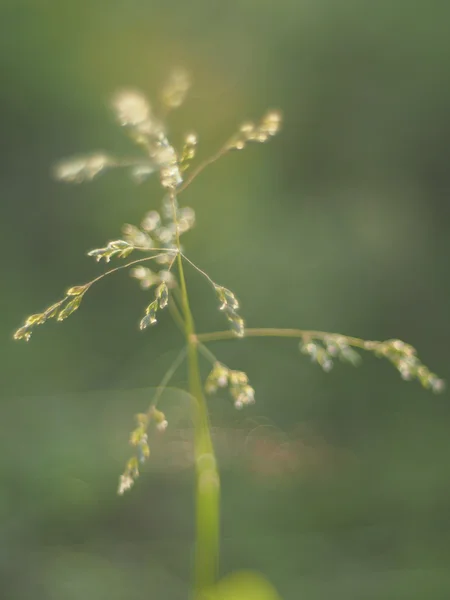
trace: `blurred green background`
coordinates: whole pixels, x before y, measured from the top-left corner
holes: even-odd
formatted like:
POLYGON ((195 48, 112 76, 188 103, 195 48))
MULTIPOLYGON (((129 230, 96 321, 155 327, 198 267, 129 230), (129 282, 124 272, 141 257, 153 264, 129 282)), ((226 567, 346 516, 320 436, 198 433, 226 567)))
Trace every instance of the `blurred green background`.
MULTIPOLYGON (((277 0, 204 0, 152 2, 143 0, 4 0, 0 3, 1 225, 2 229, 0 485, 0 580, 5 599, 186 599, 188 592, 193 536, 192 468, 183 393, 167 393, 173 417, 166 437, 150 441, 155 455, 130 495, 116 497, 117 478, 129 453, 127 440, 134 414, 147 406, 152 391, 179 348, 179 334, 167 317, 153 330, 141 334, 136 327, 147 298, 124 273, 105 281, 89 293, 81 310, 64 324, 40 329, 28 344, 11 342, 12 333, 25 316, 47 307, 67 286, 86 282, 102 269, 83 253, 118 237, 123 221, 137 224, 145 211, 159 206, 160 194, 156 180, 136 188, 124 173, 115 172, 86 186, 69 186, 52 181, 49 169, 60 157, 97 149, 126 154, 133 147, 113 121, 106 104, 111 92, 126 85, 139 88, 152 97, 174 64, 188 67, 196 81, 191 97, 171 121, 175 141, 191 128, 199 132, 201 156, 208 156, 247 118, 259 118, 268 106, 284 110, 283 133, 266 146, 251 146, 211 167, 183 197, 197 212, 197 228, 183 240, 191 258, 240 297, 248 325, 323 329, 374 339, 401 338, 419 348, 423 361, 444 378, 449 378, 448 260, 450 248, 450 109, 450 3, 436 0, 277 0)), ((254 340, 216 343, 212 349, 231 368, 246 370, 257 392, 257 405, 237 415, 223 398, 210 402, 223 475, 223 573, 239 568, 260 569, 276 586, 285 600, 415 600, 450 598, 449 395, 433 396, 414 383, 403 383, 393 368, 367 355, 359 370, 340 365, 327 375, 299 354, 295 340, 254 340)), ((210 288, 191 271, 189 285, 196 319, 202 331, 225 328, 210 288)), ((174 380, 183 386, 183 369, 174 380)))

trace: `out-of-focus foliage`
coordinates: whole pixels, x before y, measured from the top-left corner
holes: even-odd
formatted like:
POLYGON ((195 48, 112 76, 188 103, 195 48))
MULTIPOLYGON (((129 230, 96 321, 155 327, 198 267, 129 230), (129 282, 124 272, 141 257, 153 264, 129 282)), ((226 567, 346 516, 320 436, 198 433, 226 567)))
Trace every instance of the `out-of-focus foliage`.
MULTIPOLYGON (((88 187, 67 187, 51 179, 51 169, 64 155, 80 155, 88 148, 106 148, 115 155, 133 155, 133 145, 118 132, 103 103, 118 86, 143 89, 151 97, 174 65, 182 65, 194 75, 195 93, 173 117, 172 134, 182 146, 187 122, 199 133, 198 155, 210 156, 245 118, 277 105, 284 111, 284 132, 263 152, 250 144, 245 154, 231 155, 204 173, 185 199, 196 210, 198 229, 183 242, 210 274, 238 294, 248 326, 304 327, 348 333, 371 339, 403 339, 419 349, 423 361, 448 380, 448 309, 450 97, 448 24, 450 9, 444 2, 342 0, 259 2, 251 0, 148 3, 143 0, 122 2, 4 1, 0 9, 1 113, 3 117, 1 160, 2 288, 1 399, 0 575, 7 598, 187 598, 192 540, 191 441, 185 404, 180 397, 180 424, 152 444, 152 462, 130 497, 116 498, 116 480, 128 453, 130 416, 141 412, 179 344, 176 328, 152 329, 151 338, 140 333, 135 319, 142 309, 142 296, 126 275, 102 282, 62 328, 49 326, 29 345, 11 343, 14 326, 37 306, 46 306, 74 281, 87 281, 99 274, 99 266, 83 256, 86 249, 118 236, 122 222, 137 223, 144 212, 159 208, 160 194, 152 179, 136 188, 125 172, 95 179, 88 187)), ((448 395, 433 397, 369 357, 359 369, 336 369, 326 375, 298 354, 295 340, 249 340, 220 343, 221 360, 231 369, 245 370, 259 399, 242 421, 213 396, 210 403, 223 476, 223 571, 249 568, 265 573, 285 599, 398 599, 447 598, 450 592, 448 514, 450 441, 448 395)), ((192 301, 207 330, 220 327, 215 309, 202 306, 205 283, 193 273, 189 279, 192 301)))

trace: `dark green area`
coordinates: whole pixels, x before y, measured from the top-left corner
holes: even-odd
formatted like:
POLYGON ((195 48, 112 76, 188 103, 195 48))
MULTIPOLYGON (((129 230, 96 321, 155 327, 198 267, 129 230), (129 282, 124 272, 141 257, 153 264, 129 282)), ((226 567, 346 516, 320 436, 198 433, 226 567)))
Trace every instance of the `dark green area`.
MULTIPOLYGON (((0 577, 3 597, 13 600, 186 599, 193 535, 192 472, 185 458, 185 428, 173 426, 170 441, 150 440, 155 457, 129 496, 115 496, 117 479, 129 454, 127 439, 136 412, 143 410, 180 344, 179 334, 166 314, 157 327, 140 333, 138 324, 149 297, 124 273, 102 282, 88 293, 79 312, 56 327, 52 322, 36 332, 28 345, 10 340, 23 318, 53 303, 69 285, 83 284, 102 269, 84 253, 118 237, 123 222, 138 223, 145 210, 158 208, 161 196, 156 180, 136 188, 123 173, 115 172, 88 185, 70 186, 54 182, 49 175, 51 165, 63 156, 99 149, 126 154, 134 149, 107 112, 106 101, 113 90, 130 84, 153 96, 170 68, 181 63, 193 73, 196 84, 188 102, 172 119, 175 141, 192 128, 200 134, 200 154, 208 157, 246 118, 258 118, 269 106, 283 109, 284 132, 265 146, 251 146, 211 167, 183 197, 197 212, 197 228, 183 239, 188 254, 217 281, 235 291, 249 326, 298 327, 335 331, 372 339, 400 338, 417 347, 423 361, 444 378, 449 379, 450 111, 450 4, 441 1, 283 0, 110 1, 3 0, 0 5, 1 223, 2 229, 0 491, 0 577)), ((246 371, 257 394, 256 405, 236 415, 223 398, 210 401, 223 469, 223 573, 243 567, 261 571, 274 583, 285 600, 436 600, 450 598, 449 435, 449 395, 433 396, 415 383, 404 383, 390 365, 368 356, 357 370, 342 364, 326 375, 297 351, 296 341, 251 339, 210 345, 228 367, 246 371), (274 426, 255 430, 248 420, 262 417, 274 426)), ((200 331, 226 328, 212 290, 195 272, 189 271, 191 302, 200 331)), ((182 385, 186 376, 181 370, 175 381, 182 385)))

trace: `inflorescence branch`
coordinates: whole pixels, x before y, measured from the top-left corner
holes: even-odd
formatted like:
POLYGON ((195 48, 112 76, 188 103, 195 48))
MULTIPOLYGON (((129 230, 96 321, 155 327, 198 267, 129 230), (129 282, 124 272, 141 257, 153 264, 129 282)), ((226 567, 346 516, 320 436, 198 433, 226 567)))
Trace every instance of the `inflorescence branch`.
MULTIPOLYGON (((393 339, 382 341, 366 340, 341 334, 311 330, 268 328, 245 328, 244 337, 262 337, 293 338, 300 339, 299 349, 302 353, 310 356, 312 362, 316 362, 327 372, 331 370, 336 359, 358 366, 361 361, 361 355, 353 349, 356 348, 370 352, 380 358, 386 358, 399 372, 402 378, 407 381, 415 379, 419 381, 424 388, 428 388, 437 393, 442 392, 445 387, 445 382, 429 370, 419 359, 415 348, 398 339, 393 339)), ((222 340, 232 339, 231 331, 219 331, 209 333, 197 334, 196 338, 199 344, 222 340)))
MULTIPOLYGON (((95 283, 118 270, 127 269, 144 291, 154 290, 153 298, 147 305, 138 325, 142 331, 157 323, 158 313, 166 307, 185 338, 187 346, 165 376, 158 389, 162 391, 187 352, 191 364, 197 369, 197 349, 213 366, 204 386, 206 393, 216 392, 220 388, 228 388, 234 405, 239 408, 254 401, 254 392, 245 373, 232 370, 218 361, 205 344, 212 341, 248 337, 275 337, 298 338, 301 352, 329 372, 336 359, 355 365, 361 361, 356 349, 368 351, 391 362, 405 380, 416 379, 425 387, 437 392, 442 391, 445 384, 420 361, 414 348, 400 340, 368 341, 340 334, 294 329, 264 329, 246 328, 237 298, 231 290, 218 284, 185 254, 179 238, 195 226, 195 210, 188 206, 179 206, 178 197, 206 168, 231 151, 244 149, 249 143, 265 143, 280 131, 281 113, 275 110, 268 111, 259 122, 247 121, 209 158, 194 166, 199 136, 194 132, 187 133, 178 151, 168 139, 166 117, 183 103, 190 85, 190 78, 184 70, 176 68, 164 85, 159 96, 159 110, 155 111, 142 93, 132 89, 119 90, 112 98, 111 105, 116 120, 143 152, 138 158, 114 158, 103 150, 61 161, 55 167, 53 173, 57 179, 70 183, 88 182, 112 168, 126 168, 136 183, 141 183, 154 174, 158 176, 164 193, 160 210, 151 210, 145 214, 139 226, 124 224, 121 238, 108 242, 106 246, 89 251, 88 255, 98 262, 125 259, 135 251, 153 253, 149 256, 132 261, 109 270, 85 284, 71 287, 63 298, 40 313, 31 315, 14 334, 15 339, 29 340, 34 328, 53 318, 61 322, 78 309, 86 292, 95 283), (184 261, 203 276, 214 289, 221 310, 229 322, 230 330, 195 334, 183 268, 184 261), (157 267, 153 270, 143 264, 152 260, 157 267), (172 272, 176 263, 178 274, 172 272)), ((121 477, 119 489, 121 493, 130 487, 138 473, 138 462, 148 456, 147 437, 148 424, 152 420, 162 429, 166 422, 161 413, 154 407, 138 418, 138 426, 132 433, 132 443, 138 450, 121 477)), ((201 385, 194 396, 202 397, 201 385)), ((193 387, 199 387, 198 376, 193 387)), ((200 417, 207 423, 207 414, 200 417)))

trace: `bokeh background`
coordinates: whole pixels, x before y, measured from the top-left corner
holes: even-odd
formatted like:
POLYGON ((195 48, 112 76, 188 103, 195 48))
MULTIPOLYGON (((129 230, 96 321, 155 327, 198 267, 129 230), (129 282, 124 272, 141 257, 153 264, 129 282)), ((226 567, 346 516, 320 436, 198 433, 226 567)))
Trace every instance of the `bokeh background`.
MULTIPOLYGON (((138 223, 143 213, 160 205, 157 181, 136 187, 124 173, 115 172, 80 187, 53 182, 49 169, 60 157, 96 149, 125 154, 133 149, 108 112, 107 99, 117 87, 136 86, 153 98, 172 66, 182 65, 192 72, 196 87, 170 125, 176 141, 190 128, 199 132, 201 156, 209 156, 246 118, 257 118, 270 106, 284 110, 284 132, 265 147, 256 145, 227 157, 204 173, 183 199, 197 210, 197 228, 184 239, 190 257, 239 296, 248 325, 323 329, 374 339, 401 338, 419 348, 422 360, 443 377, 449 378, 448 262, 450 254, 450 109, 450 3, 436 0, 278 0, 104 1, 4 0, 0 3, 1 251, 0 577, 3 597, 13 600, 152 599, 182 600, 188 596, 193 536, 192 474, 184 394, 165 395, 172 420, 166 437, 151 440, 154 457, 130 495, 115 495, 117 478, 129 453, 127 441, 135 413, 143 409, 179 346, 179 334, 166 316, 156 328, 141 334, 136 326, 147 298, 124 273, 103 282, 88 294, 80 311, 66 322, 37 331, 29 344, 12 342, 12 333, 25 316, 49 305, 68 286, 86 281, 102 270, 84 252, 118 236, 123 222, 138 223)), ((223 574, 242 567, 261 571, 274 583, 284 600, 403 600, 450 598, 449 394, 434 396, 414 383, 404 383, 391 366, 368 355, 358 370, 341 364, 327 375, 299 354, 295 340, 252 340, 215 343, 212 349, 229 367, 246 370, 257 392, 257 405, 236 415, 225 398, 210 401, 223 477, 223 574)), ((189 283, 196 321, 203 332, 225 327, 209 287, 191 271, 189 283)), ((174 382, 182 387, 186 377, 181 369, 174 382)))

